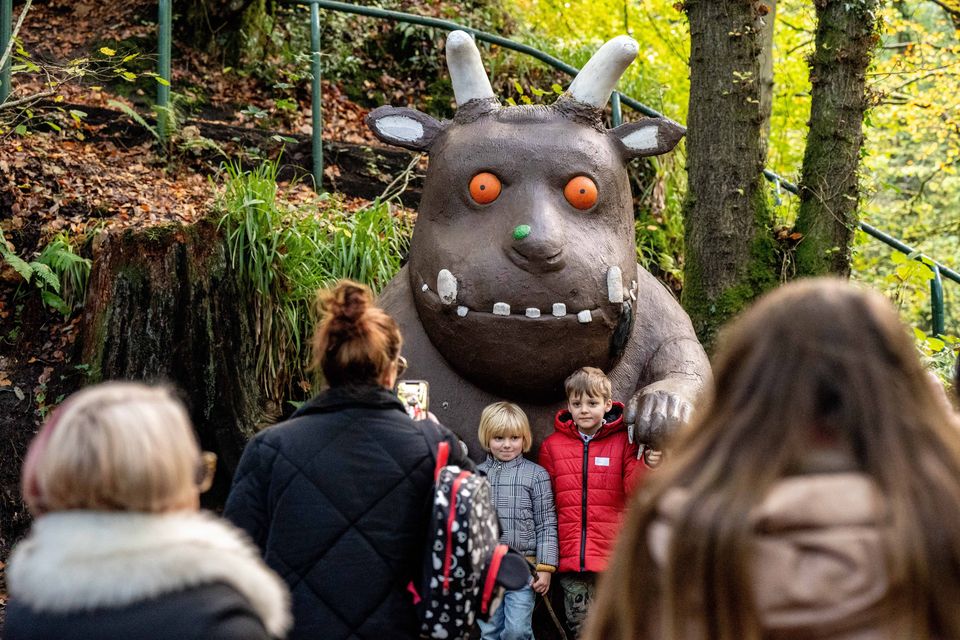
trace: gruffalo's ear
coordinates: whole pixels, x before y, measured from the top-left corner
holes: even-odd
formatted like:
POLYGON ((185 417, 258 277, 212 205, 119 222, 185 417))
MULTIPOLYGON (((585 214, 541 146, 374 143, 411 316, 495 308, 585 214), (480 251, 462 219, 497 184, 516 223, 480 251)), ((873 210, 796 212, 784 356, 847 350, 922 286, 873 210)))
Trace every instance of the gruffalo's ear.
POLYGON ((667 118, 649 118, 635 122, 627 123, 608 131, 608 135, 612 135, 620 143, 625 159, 658 155, 665 153, 671 150, 685 134, 685 128, 677 123, 667 118))
POLYGON ((365 119, 366 123, 376 137, 385 143, 417 151, 427 151, 437 135, 443 129, 444 125, 428 115, 413 109, 407 108, 387 106, 381 106, 369 113, 365 119))

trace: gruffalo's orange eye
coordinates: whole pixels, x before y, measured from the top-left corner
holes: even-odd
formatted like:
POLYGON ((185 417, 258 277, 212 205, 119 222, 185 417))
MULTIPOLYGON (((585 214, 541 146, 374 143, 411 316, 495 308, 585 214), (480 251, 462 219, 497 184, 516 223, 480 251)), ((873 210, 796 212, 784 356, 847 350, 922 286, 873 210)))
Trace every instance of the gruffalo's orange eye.
POLYGON ((480 204, 487 204, 492 202, 497 199, 501 192, 501 182, 494 174, 487 172, 481 172, 474 176, 471 181, 469 186, 470 194, 474 201, 480 204))
POLYGON ((593 180, 586 176, 576 176, 569 181, 564 189, 564 195, 568 202, 577 209, 584 210, 591 208, 595 203, 597 199, 598 191, 597 187, 593 180))

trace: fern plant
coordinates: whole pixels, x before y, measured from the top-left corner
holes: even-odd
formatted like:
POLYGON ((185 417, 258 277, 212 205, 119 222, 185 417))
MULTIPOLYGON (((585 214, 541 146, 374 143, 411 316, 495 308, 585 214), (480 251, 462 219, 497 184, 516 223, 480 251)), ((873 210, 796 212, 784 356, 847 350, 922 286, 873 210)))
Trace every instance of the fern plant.
POLYGON ((66 234, 60 234, 44 248, 36 259, 28 262, 16 254, 0 230, 0 257, 16 271, 24 280, 26 285, 36 290, 45 305, 67 316, 82 302, 91 267, 91 261, 76 254, 72 243, 66 234))

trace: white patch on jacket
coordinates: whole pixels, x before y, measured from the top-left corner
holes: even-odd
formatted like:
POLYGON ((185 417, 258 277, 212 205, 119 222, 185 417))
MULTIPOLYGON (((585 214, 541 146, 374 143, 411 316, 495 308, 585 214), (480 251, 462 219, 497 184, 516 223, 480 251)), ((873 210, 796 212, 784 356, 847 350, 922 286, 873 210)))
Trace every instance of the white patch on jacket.
POLYGON ((10 557, 6 574, 10 595, 36 610, 57 613, 119 607, 200 585, 221 582, 232 587, 247 599, 271 635, 282 637, 292 624, 287 585, 263 563, 258 550, 239 530, 209 514, 189 513, 150 514, 121 512, 66 511, 44 515, 36 520, 29 536, 17 545, 10 557))

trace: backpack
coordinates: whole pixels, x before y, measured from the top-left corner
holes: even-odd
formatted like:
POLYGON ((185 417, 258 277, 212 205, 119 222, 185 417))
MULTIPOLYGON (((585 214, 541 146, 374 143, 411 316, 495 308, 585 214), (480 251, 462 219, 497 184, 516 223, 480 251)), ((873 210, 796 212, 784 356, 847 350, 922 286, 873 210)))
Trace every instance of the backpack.
POLYGON ((499 542, 500 528, 490 497, 490 487, 485 477, 456 466, 447 466, 449 443, 441 442, 438 447, 435 477, 433 509, 424 560, 424 570, 419 594, 414 593, 421 625, 421 634, 430 638, 460 640, 467 637, 476 619, 487 620, 499 604, 504 589, 516 589, 525 585, 531 574, 526 559, 499 542))

